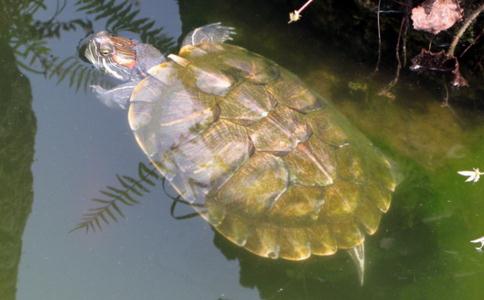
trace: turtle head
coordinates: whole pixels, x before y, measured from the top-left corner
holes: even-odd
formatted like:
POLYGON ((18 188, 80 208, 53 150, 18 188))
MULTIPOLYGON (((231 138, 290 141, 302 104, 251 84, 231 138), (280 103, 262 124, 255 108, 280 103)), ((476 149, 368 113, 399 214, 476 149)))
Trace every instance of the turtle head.
POLYGON ((154 65, 159 63, 164 60, 163 55, 156 49, 149 45, 141 43, 135 40, 120 36, 114 35, 106 31, 99 31, 101 32, 91 34, 81 41, 79 47, 79 54, 82 59, 92 64, 97 69, 113 77, 122 81, 127 81, 138 80, 144 76, 149 68, 154 65))

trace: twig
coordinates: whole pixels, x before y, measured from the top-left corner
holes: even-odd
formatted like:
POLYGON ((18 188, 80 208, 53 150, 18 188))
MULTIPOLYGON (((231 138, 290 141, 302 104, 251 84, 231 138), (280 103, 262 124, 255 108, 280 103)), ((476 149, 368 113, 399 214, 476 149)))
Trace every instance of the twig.
POLYGON ((443 77, 443 84, 445 93, 444 98, 444 100, 442 104, 441 103, 441 107, 449 107, 450 109, 449 100, 449 93, 446 80, 443 77))
POLYGON ((396 74, 394 79, 389 85, 390 89, 391 88, 398 82, 400 73, 402 66, 401 60, 400 57, 400 43, 402 39, 402 32, 406 32, 407 24, 407 18, 406 16, 402 18, 396 46, 396 53, 395 53, 397 61, 397 67, 396 74))
POLYGON ((429 42, 428 49, 427 49, 430 53, 431 51, 431 49, 433 41, 435 37, 435 35, 432 35, 429 42))
POLYGON ((484 28, 479 35, 475 38, 473 42, 465 48, 459 56, 461 59, 465 54, 471 47, 475 45, 482 36, 484 33, 484 28))
POLYGON ((412 1, 411 0, 407 0, 405 6, 405 12, 406 24, 405 29, 403 35, 402 42, 403 42, 402 46, 403 66, 404 67, 406 67, 407 63, 407 37, 410 11, 412 5, 412 1))
POLYGON ((315 0, 308 0, 298 11, 298 13, 301 13, 310 3, 314 1, 315 0))
POLYGON ((378 55, 377 62, 375 68, 374 73, 378 72, 381 59, 381 36, 380 17, 380 10, 381 0, 378 1, 377 15, 377 19, 378 37, 378 55))
POLYGON ((448 57, 449 56, 454 56, 455 49, 462 36, 471 24, 484 10, 484 3, 482 3, 475 11, 474 10, 461 27, 455 36, 447 52, 448 57))
POLYGON ((450 104, 449 99, 450 99, 450 95, 446 80, 445 81, 445 76, 442 76, 442 80, 444 88, 445 93, 443 101, 441 104, 441 107, 444 108, 448 108, 449 110, 456 119, 457 121, 461 121, 458 115, 454 110, 450 104))
POLYGON ((384 95, 388 95, 390 90, 395 86, 399 79, 400 73, 402 66, 401 60, 400 57, 400 42, 402 39, 402 32, 406 31, 408 26, 406 25, 408 24, 407 20, 407 16, 403 16, 401 21, 400 28, 398 36, 397 45, 396 43, 395 53, 397 61, 397 66, 396 73, 394 79, 378 94, 384 95))

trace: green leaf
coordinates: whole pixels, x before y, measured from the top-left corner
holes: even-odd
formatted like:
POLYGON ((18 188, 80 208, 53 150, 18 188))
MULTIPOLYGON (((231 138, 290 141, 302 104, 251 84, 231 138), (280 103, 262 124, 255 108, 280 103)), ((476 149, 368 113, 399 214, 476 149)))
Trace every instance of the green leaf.
MULTIPOLYGON (((140 189, 146 193, 150 192, 150 190, 145 187, 138 181, 131 177, 127 176, 123 176, 123 177, 125 180, 130 182, 133 186, 134 187, 136 187, 140 189)), ((134 188, 131 190, 136 194, 140 196, 144 195, 136 189, 134 188)))
POLYGON ((118 222, 118 221, 114 214, 113 214, 109 208, 105 208, 107 209, 105 210, 108 216, 116 222, 118 222))
POLYGON ((115 202, 113 202, 112 206, 117 212, 121 217, 125 218, 125 216, 122 212, 120 208, 119 208, 115 202))
POLYGON ((97 202, 110 205, 112 201, 105 200, 101 199, 100 199, 95 198, 91 200, 97 202))

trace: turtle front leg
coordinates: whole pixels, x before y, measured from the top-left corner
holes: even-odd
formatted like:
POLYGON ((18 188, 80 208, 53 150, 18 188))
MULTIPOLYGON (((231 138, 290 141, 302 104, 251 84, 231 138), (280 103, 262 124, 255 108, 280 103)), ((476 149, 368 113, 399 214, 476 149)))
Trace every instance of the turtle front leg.
POLYGON ((233 40, 232 36, 236 34, 235 28, 221 25, 221 23, 217 22, 200 27, 195 29, 188 33, 188 34, 183 41, 181 46, 191 45, 194 46, 205 42, 208 43, 222 43, 228 40, 233 40))
POLYGON ((90 86, 92 90, 96 95, 99 100, 104 104, 109 107, 119 107, 123 109, 127 109, 129 102, 129 100, 133 90, 138 82, 126 82, 128 83, 121 84, 109 90, 105 89, 99 85, 92 85, 90 86))

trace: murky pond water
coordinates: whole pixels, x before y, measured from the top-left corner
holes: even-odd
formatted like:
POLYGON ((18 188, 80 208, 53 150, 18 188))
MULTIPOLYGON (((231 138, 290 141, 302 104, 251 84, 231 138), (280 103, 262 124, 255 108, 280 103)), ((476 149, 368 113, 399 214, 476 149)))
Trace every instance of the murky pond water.
MULTIPOLYGON (((78 41, 86 35, 82 28, 92 22, 94 30, 103 30, 107 21, 116 24, 122 17, 110 18, 115 12, 122 13, 122 8, 112 9, 103 16, 94 1, 69 2, 64 8, 55 1, 44 1, 45 8, 34 13, 34 20, 77 21, 59 26, 61 37, 55 38, 55 23, 43 31, 45 44, 32 42, 29 13, 38 1, 11 1, 0 17, 0 69, 2 73, 0 96, 0 299, 337 299, 481 299, 483 295, 484 256, 469 241, 484 236, 484 182, 467 183, 456 172, 484 166, 484 119, 482 114, 445 108, 427 92, 418 88, 397 92, 395 102, 375 96, 367 76, 370 72, 297 26, 286 26, 286 12, 269 6, 246 3, 236 6, 230 1, 165 1, 128 1, 132 10, 139 9, 137 28, 160 47, 173 48, 181 35, 198 26, 217 21, 236 27, 238 35, 234 42, 272 59, 296 73, 324 97, 331 99, 350 121, 397 163, 404 178, 394 195, 391 210, 383 217, 378 232, 366 240, 366 280, 361 288, 350 258, 344 253, 295 263, 259 258, 229 243, 200 218, 174 218, 170 213, 173 201, 164 191, 160 180, 151 179, 155 185, 145 184, 150 191, 136 198, 141 204, 121 207, 125 218, 104 226, 101 233, 68 232, 79 223, 83 214, 97 205, 91 198, 106 199, 106 185, 122 189, 116 175, 138 178, 139 164, 147 165, 148 161, 135 142, 124 111, 106 108, 83 86, 89 72, 77 66, 87 66, 73 58, 57 70, 51 68, 47 77, 34 71, 76 55, 78 41), (20 54, 30 47, 34 49, 25 59, 20 54), (162 35, 152 30, 163 26, 162 35), (32 55, 39 58, 31 63, 32 55)), ((178 205, 174 211, 177 216, 192 212, 187 206, 178 205)), ((41 23, 33 27, 40 31, 41 23)))

